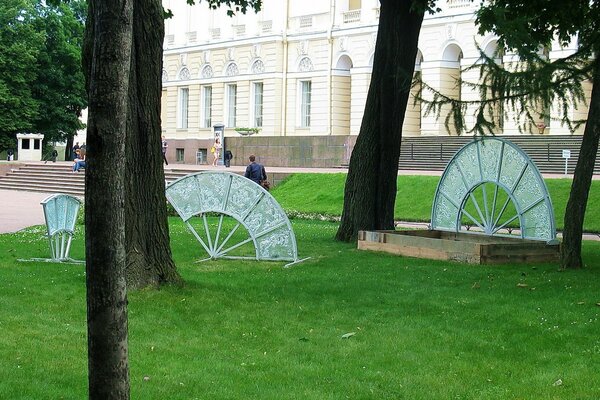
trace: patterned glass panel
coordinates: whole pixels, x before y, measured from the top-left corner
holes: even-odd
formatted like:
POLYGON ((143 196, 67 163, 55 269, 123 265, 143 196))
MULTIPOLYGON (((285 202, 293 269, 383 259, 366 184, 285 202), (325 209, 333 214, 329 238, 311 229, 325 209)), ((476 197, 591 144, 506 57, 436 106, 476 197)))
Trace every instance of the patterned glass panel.
POLYGON ((230 175, 222 174, 208 173, 210 174, 199 174, 194 176, 197 181, 199 190, 197 194, 200 205, 199 209, 203 212, 210 211, 222 211, 225 205, 225 201, 230 180, 230 175))
POLYGON ((56 203, 53 199, 46 203, 42 203, 44 208, 45 215, 48 235, 53 236, 60 228, 58 224, 58 217, 56 203))
POLYGON ((64 228, 68 231, 73 232, 75 225, 77 217, 77 213, 79 209, 79 202, 74 198, 66 198, 67 202, 67 206, 65 216, 65 224, 64 228))
POLYGON ((438 195, 436 204, 436 208, 434 211, 434 221, 432 221, 432 226, 436 229, 456 230, 457 226, 456 224, 458 212, 458 208, 456 207, 449 201, 445 197, 438 195))
POLYGON ((468 191, 465 185, 464 181, 460 172, 456 164, 450 164, 445 173, 444 180, 440 185, 439 189, 456 203, 461 204, 462 200, 467 192, 468 191))
POLYGON ((462 172, 464 176, 467 185, 470 189, 481 181, 481 176, 479 168, 479 160, 477 152, 477 147, 471 144, 464 147, 457 156, 454 162, 455 162, 462 172))
POLYGON ((239 177, 235 177, 232 181, 229 195, 225 211, 229 214, 237 218, 237 219, 244 218, 249 211, 256 203, 258 199, 262 194, 260 187, 253 182, 245 178, 239 177))
POLYGON ((42 203, 44 210, 48 232, 49 235, 52 236, 59 231, 65 230, 71 233, 73 232, 76 221, 78 209, 80 204, 79 200, 74 197, 69 195, 60 194, 58 195, 54 195, 44 200, 42 203))
POLYGON ((502 162, 502 169, 500 177, 500 183, 504 184, 511 191, 513 187, 520 175, 527 162, 521 154, 514 148, 510 146, 505 146, 502 162))
POLYGON ((496 140, 480 140, 478 144, 480 154, 480 158, 482 174, 482 180, 495 182, 498 178, 499 162, 503 143, 496 140))
POLYGON ((257 205, 244 221, 248 229, 253 232, 254 235, 259 235, 263 232, 281 223, 288 218, 280 211, 279 207, 274 204, 275 200, 270 196, 268 197, 263 197, 257 205))
POLYGON ((275 259, 291 260, 295 260, 295 240, 291 231, 287 225, 286 225, 272 231, 265 235, 258 238, 257 241, 258 259, 264 259, 277 260, 275 259))
POLYGON ((544 189, 542 188, 537 175, 535 174, 534 170, 528 167, 514 191, 513 194, 517 201, 521 210, 527 209, 528 207, 544 198, 544 189))
POLYGON ((552 228, 553 224, 550 218, 551 214, 546 203, 542 202, 530 210, 523 214, 524 219, 523 236, 526 239, 541 239, 550 240, 554 239, 555 235, 552 228))
POLYGON ((178 181, 169 186, 166 191, 166 196, 169 201, 183 220, 186 221, 193 216, 201 211, 201 204, 198 197, 199 189, 199 185, 196 179, 185 178, 178 181))

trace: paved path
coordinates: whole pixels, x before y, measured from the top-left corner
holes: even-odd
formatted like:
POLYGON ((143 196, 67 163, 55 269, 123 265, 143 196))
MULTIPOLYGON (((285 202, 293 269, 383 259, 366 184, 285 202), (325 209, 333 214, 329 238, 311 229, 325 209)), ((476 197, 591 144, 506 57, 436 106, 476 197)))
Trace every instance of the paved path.
POLYGON ((30 192, 22 191, 0 190, 0 233, 6 233, 15 232, 30 226, 44 224, 44 218, 42 206, 40 205, 41 201, 50 195, 49 193, 30 192))

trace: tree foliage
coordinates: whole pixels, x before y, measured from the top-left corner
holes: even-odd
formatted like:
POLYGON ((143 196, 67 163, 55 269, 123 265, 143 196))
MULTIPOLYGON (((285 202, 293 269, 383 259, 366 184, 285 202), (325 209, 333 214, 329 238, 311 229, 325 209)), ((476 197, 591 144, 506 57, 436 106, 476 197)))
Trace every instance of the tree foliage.
POLYGON ((3 0, 0 4, 0 139, 0 150, 15 146, 14 134, 20 131, 26 131, 32 129, 39 109, 39 100, 35 98, 31 85, 37 77, 36 61, 40 53, 43 43, 43 35, 35 30, 36 11, 31 1, 25 0, 3 0))
POLYGON ((29 0, 5 0, 0 3, 0 149, 15 146, 14 135, 19 132, 36 132, 43 133, 48 141, 60 141, 73 134, 83 126, 79 120, 81 110, 86 107, 86 102, 81 65, 81 44, 83 35, 85 2, 79 0, 75 0, 65 4, 53 4, 29 0))

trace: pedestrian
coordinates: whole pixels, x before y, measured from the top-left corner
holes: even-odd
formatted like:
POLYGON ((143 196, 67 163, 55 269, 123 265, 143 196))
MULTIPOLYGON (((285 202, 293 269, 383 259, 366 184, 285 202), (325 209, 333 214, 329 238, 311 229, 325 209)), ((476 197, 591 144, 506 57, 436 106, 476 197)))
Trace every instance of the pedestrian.
POLYGON ((76 142, 74 146, 72 148, 71 159, 74 160, 77 156, 76 152, 79 150, 80 146, 79 147, 79 142, 76 142))
POLYGON ((166 154, 168 147, 168 143, 164 135, 162 137, 162 153, 163 161, 167 166, 168 164, 168 160, 167 162, 166 154))
POLYGON ((220 158, 220 154, 222 147, 221 143, 219 138, 216 138, 213 147, 211 148, 211 152, 212 152, 214 157, 212 165, 217 166, 220 158))
POLYGON ((255 155, 250 155, 249 158, 250 163, 247 167, 244 176, 258 184, 267 190, 270 188, 270 184, 267 180, 267 175, 265 169, 263 165, 256 162, 255 155))
POLYGON ((231 159, 232 161, 233 156, 232 152, 230 150, 226 150, 224 154, 225 166, 226 167, 230 167, 231 159))
POLYGON ((7 161, 13 161, 14 155, 14 154, 12 149, 8 149, 7 154, 7 161))

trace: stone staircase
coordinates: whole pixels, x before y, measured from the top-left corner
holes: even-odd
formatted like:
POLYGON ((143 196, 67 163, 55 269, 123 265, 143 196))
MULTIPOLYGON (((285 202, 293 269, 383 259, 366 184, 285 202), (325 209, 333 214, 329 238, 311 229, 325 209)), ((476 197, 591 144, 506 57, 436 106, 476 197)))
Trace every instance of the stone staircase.
POLYGON ((19 190, 50 193, 64 193, 79 196, 83 196, 85 189, 84 182, 85 176, 84 172, 72 173, 71 163, 27 163, 14 166, 6 175, 0 177, 0 189, 11 190, 19 190))
MULTIPOLYGON (((15 165, 5 176, 0 175, 0 189, 9 190, 18 190, 51 193, 63 193, 78 196, 83 196, 85 192, 85 174, 84 170, 78 173, 72 173, 71 163, 27 163, 15 165)), ((167 169, 165 172, 165 178, 168 183, 195 171, 172 169, 167 169)))
MULTIPOLYGON (((462 146, 471 141, 473 137, 461 136, 450 136, 448 137, 405 137, 402 141, 399 169, 416 170, 444 170, 449 161, 462 146)), ((517 145, 529 155, 542 173, 564 174, 565 160, 562 156, 562 150, 571 150, 571 157, 568 161, 567 169, 569 174, 573 173, 577 162, 582 136, 532 136, 525 135, 521 136, 497 136, 509 140, 517 145)), ((596 158, 594 174, 600 174, 600 152, 596 158)))

